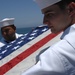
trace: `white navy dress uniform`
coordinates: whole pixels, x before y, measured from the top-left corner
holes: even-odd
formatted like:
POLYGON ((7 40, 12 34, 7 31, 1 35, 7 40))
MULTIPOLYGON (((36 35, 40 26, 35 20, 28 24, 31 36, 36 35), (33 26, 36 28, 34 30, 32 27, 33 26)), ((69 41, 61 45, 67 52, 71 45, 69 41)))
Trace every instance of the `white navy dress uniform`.
MULTIPOLYGON (((6 18, 1 21, 0 22, 0 28, 6 26, 8 26, 14 24, 14 18, 6 18)), ((0 47, 4 46, 4 45, 8 44, 4 38, 3 37, 0 41, 0 47)), ((16 37, 16 39, 24 35, 22 34, 15 33, 16 37)))
MULTIPOLYGON (((37 64, 35 64, 34 66, 27 70, 26 72, 22 73, 22 75, 75 75, 75 38, 74 38, 75 37, 75 24, 72 25, 65 30, 64 33, 62 34, 62 36, 61 36, 61 41, 58 42, 46 50, 44 53, 42 53, 39 58, 39 60, 37 64)), ((56 1, 56 2, 61 0, 36 0, 37 2, 40 3, 40 6, 42 1, 45 2, 45 3, 42 3, 42 4, 45 4, 45 6, 43 5, 40 7, 43 8, 43 6, 45 7, 46 6, 46 3, 48 1, 48 4, 51 4, 49 3, 50 1, 56 1)), ((52 4, 54 4, 52 3, 52 4)))

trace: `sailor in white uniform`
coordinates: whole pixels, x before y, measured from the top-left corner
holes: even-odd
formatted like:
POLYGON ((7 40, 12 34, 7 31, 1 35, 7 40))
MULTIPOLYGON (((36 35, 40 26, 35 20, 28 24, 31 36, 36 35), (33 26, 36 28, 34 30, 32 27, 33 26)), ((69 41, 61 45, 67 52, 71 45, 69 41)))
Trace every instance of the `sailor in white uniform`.
POLYGON ((7 44, 11 42, 12 41, 13 41, 18 38, 24 35, 22 34, 17 34, 16 32, 16 28, 14 24, 14 18, 6 18, 0 21, 0 25, 1 33, 3 37, 0 42, 0 47, 2 47, 7 44))
POLYGON ((38 3, 42 10, 42 12, 44 15, 44 19, 43 23, 48 25, 51 29, 51 30, 53 33, 57 33, 63 30, 64 31, 60 41, 53 45, 45 51, 45 52, 40 55, 38 63, 32 67, 22 74, 23 75, 75 75, 75 0, 36 0, 37 4, 38 3))

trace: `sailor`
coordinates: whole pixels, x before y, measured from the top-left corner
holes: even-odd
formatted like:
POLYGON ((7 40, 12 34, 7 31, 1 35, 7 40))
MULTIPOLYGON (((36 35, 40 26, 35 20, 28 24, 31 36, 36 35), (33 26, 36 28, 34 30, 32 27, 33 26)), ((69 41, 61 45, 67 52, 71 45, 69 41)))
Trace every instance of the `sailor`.
POLYGON ((63 33, 61 37, 61 40, 55 44, 53 45, 49 48, 43 53, 40 55, 38 63, 32 67, 22 74, 23 75, 75 75, 75 0, 35 0, 38 4, 40 6, 41 10, 44 15, 44 18, 43 23, 48 25, 53 33, 57 33, 61 31, 63 31, 63 33))
POLYGON ((13 41, 19 37, 23 35, 24 34, 17 34, 16 31, 16 26, 14 24, 14 18, 4 18, 4 19, 0 21, 0 26, 2 37, 3 37, 0 42, 0 47, 1 47, 11 42, 12 41, 13 41))

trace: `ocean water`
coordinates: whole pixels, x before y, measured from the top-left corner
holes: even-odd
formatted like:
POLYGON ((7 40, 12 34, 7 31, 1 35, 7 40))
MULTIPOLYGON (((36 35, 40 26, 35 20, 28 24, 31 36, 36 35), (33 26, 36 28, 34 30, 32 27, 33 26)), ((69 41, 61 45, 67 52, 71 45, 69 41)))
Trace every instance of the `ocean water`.
POLYGON ((17 27, 16 32, 20 34, 25 34, 29 32, 34 28, 32 27, 28 27, 26 28, 18 28, 17 27))
MULTIPOLYGON (((31 31, 34 27, 28 27, 24 28, 18 28, 16 29, 16 33, 21 34, 25 34, 31 31)), ((2 37, 0 32, 0 34, 0 40, 2 37)))

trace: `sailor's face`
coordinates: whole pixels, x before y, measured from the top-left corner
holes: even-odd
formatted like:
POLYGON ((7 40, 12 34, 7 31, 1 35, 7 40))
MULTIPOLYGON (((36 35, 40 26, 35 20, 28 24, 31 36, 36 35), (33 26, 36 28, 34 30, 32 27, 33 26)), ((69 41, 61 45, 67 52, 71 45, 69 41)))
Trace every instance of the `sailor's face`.
POLYGON ((42 11, 44 15, 43 23, 48 25, 51 30, 51 32, 56 33, 57 33, 64 30, 68 27, 70 20, 69 15, 67 10, 62 11, 59 7, 58 5, 54 5, 52 6, 51 6, 47 8, 46 8, 43 10, 42 11))
POLYGON ((1 33, 2 31, 2 36, 4 37, 6 41, 13 41, 14 38, 15 40, 15 30, 10 26, 5 26, 7 27, 3 27, 1 33))

